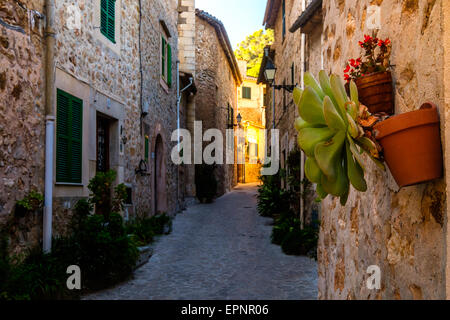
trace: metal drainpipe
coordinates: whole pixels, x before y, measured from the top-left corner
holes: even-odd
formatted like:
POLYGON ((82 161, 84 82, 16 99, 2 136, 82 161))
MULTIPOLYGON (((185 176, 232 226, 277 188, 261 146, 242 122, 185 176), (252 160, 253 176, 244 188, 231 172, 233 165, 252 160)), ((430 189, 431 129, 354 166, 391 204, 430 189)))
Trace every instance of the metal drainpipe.
POLYGON ((45 31, 46 53, 46 66, 45 75, 46 79, 45 83, 46 87, 45 90, 46 102, 45 106, 46 120, 45 164, 45 189, 44 196, 45 200, 44 205, 43 234, 43 250, 46 254, 51 251, 52 243, 52 227, 53 195, 53 182, 54 162, 53 158, 54 143, 55 121, 54 99, 55 93, 55 61, 54 57, 55 51, 55 32, 53 28, 54 24, 54 20, 55 8, 53 0, 45 0, 46 14, 46 27, 45 31))
MULTIPOLYGON (((180 88, 180 74, 179 70, 180 66, 180 62, 178 59, 176 63, 177 77, 177 133, 178 155, 180 152, 180 105, 181 101, 180 88)), ((178 212, 180 211, 179 186, 179 172, 180 168, 181 167, 177 166, 177 204, 176 211, 178 212)))
MULTIPOLYGON (((303 231, 305 224, 305 203, 303 194, 305 190, 303 183, 301 183, 300 186, 301 197, 300 200, 300 214, 301 228, 303 231)), ((305 58, 305 44, 306 46, 305 39, 305 34, 301 34, 301 56, 303 69, 301 72, 301 88, 304 89, 304 85, 303 78, 305 70, 304 71, 305 66, 304 62, 305 58)), ((302 150, 301 152, 300 169, 301 175, 301 182, 303 182, 305 178, 305 171, 304 173, 305 161, 306 161, 304 152, 302 150)), ((304 11, 306 7, 306 5, 305 0, 302 0, 302 11, 304 11)))

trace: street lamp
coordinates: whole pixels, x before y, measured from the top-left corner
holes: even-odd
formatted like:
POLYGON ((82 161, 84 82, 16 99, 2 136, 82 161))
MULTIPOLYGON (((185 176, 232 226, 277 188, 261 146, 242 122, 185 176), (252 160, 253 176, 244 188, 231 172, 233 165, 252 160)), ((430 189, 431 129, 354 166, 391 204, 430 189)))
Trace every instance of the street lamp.
POLYGON ((270 58, 268 58, 268 63, 267 61, 266 67, 264 73, 266 79, 268 83, 273 84, 275 78, 276 70, 277 70, 275 66, 270 58))
POLYGON ((276 124, 275 119, 275 90, 285 90, 291 93, 292 93, 296 85, 293 84, 289 85, 278 85, 274 84, 275 75, 277 70, 277 69, 269 55, 269 48, 265 47, 265 53, 267 60, 265 67, 264 73, 266 80, 270 85, 272 88, 272 112, 273 128, 271 129, 275 129, 276 124))
POLYGON ((240 113, 237 115, 237 121, 239 128, 242 121, 242 117, 240 113))

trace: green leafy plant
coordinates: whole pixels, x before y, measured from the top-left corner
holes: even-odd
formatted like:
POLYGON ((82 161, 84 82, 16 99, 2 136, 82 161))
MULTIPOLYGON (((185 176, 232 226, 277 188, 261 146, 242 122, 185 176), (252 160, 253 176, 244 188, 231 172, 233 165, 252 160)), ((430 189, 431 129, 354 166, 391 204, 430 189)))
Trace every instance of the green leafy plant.
POLYGON ((258 78, 260 68, 264 53, 264 48, 272 44, 274 40, 274 29, 267 29, 265 33, 261 30, 255 32, 251 35, 247 36, 245 40, 240 43, 235 51, 235 55, 238 60, 243 60, 247 62, 247 76, 258 78))
MULTIPOLYGON (((258 188, 257 201, 257 208, 260 215, 266 217, 273 217, 278 214, 282 213, 289 210, 291 204, 292 192, 281 188, 281 181, 285 171, 281 171, 275 175, 260 176, 262 183, 258 188)), ((264 166, 271 166, 268 164, 264 166)))
POLYGON ((366 153, 379 166, 384 169, 379 147, 361 124, 366 120, 371 117, 366 108, 359 103, 357 87, 353 81, 350 82, 350 97, 348 97, 341 79, 335 75, 331 75, 331 79, 323 70, 319 74, 320 85, 310 73, 306 73, 304 77, 305 88, 303 92, 298 86, 293 93, 293 99, 298 108, 300 116, 295 123, 295 127, 299 133, 298 138, 298 144, 308 157, 305 164, 305 174, 309 180, 317 185, 318 201, 325 199, 329 194, 340 198, 342 206, 347 203, 351 183, 356 190, 363 192, 367 191, 367 184, 364 175, 365 168, 362 153, 366 153))
POLYGON ((307 255, 312 258, 316 258, 317 245, 318 239, 318 229, 313 227, 312 225, 305 226, 302 230, 300 221, 293 211, 289 210, 280 215, 280 216, 276 221, 273 228, 271 238, 273 243, 281 246, 284 253, 288 255, 307 255))
POLYGON ((131 235, 136 242, 138 246, 144 246, 149 244, 153 242, 154 237, 158 235, 163 235, 164 233, 170 233, 172 229, 172 219, 164 213, 163 215, 153 216, 154 217, 139 216, 131 222, 127 223, 126 227, 127 233, 131 235), (166 232, 166 226, 168 230, 168 232, 166 232))
POLYGON ((28 213, 33 212, 41 208, 42 208, 43 204, 44 198, 42 194, 34 190, 32 190, 24 199, 17 201, 16 206, 15 214, 22 217, 28 213))
POLYGON ((112 212, 120 213, 123 209, 123 205, 127 197, 126 186, 122 184, 117 185, 113 191, 113 184, 116 179, 117 173, 113 170, 106 172, 98 172, 91 180, 88 187, 91 192, 90 199, 89 198, 90 204, 95 206, 95 213, 107 216, 112 212), (115 197, 112 197, 113 193, 115 197))

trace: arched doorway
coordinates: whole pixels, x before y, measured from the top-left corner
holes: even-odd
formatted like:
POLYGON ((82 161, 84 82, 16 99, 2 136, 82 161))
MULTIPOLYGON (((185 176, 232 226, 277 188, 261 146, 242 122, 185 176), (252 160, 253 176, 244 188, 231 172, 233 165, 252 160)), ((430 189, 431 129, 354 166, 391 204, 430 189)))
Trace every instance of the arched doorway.
POLYGON ((154 198, 154 210, 155 214, 166 213, 167 211, 167 195, 166 172, 166 168, 164 152, 164 145, 163 140, 160 134, 158 134, 155 141, 154 148, 154 198))

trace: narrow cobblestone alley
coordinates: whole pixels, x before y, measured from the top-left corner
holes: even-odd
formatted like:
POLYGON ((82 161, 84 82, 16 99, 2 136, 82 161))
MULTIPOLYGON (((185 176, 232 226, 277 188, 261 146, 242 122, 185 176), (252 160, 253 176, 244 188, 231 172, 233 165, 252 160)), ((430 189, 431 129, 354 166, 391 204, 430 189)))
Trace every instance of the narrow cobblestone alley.
POLYGON ((255 300, 297 300, 317 298, 317 271, 316 262, 306 257, 294 257, 283 254, 280 247, 271 244, 270 237, 271 231, 270 220, 259 216, 256 209, 256 184, 238 186, 234 191, 216 200, 212 205, 195 205, 174 219, 172 235, 161 237, 154 245, 154 254, 148 263, 136 271, 134 279, 117 287, 85 297, 85 299, 118 300, 125 300, 129 299, 142 300, 152 299, 157 300, 175 299, 184 300, 213 300, 217 299, 234 300, 248 299, 255 300))

